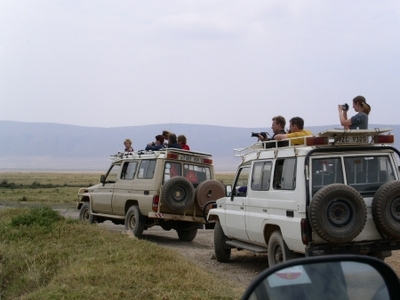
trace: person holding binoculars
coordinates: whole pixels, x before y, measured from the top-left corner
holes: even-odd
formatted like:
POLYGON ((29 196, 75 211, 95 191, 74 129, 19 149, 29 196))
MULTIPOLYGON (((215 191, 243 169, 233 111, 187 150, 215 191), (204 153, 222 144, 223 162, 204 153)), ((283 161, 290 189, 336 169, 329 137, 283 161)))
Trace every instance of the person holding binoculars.
POLYGON ((368 116, 371 110, 371 106, 366 103, 366 98, 362 96, 358 96, 353 99, 353 108, 358 113, 350 118, 347 117, 347 112, 349 108, 348 104, 339 105, 338 108, 340 122, 342 126, 346 129, 368 129, 368 116))

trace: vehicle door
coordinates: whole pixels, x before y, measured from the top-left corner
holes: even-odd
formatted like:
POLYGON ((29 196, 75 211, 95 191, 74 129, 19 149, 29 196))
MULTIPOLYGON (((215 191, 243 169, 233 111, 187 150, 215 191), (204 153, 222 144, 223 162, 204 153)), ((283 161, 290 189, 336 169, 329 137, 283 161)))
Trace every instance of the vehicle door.
POLYGON ((121 164, 113 164, 110 168, 105 177, 102 185, 98 189, 97 193, 93 194, 92 199, 92 208, 94 212, 99 213, 112 213, 112 198, 114 191, 115 185, 118 179, 119 174, 121 169, 121 164))
POLYGON ((132 186, 132 199, 135 199, 138 203, 140 212, 144 215, 147 215, 149 211, 152 211, 153 196, 159 193, 159 189, 161 182, 162 177, 156 175, 161 173, 160 167, 162 168, 161 164, 157 163, 157 159, 142 159, 138 164, 135 178, 134 178, 132 186))
POLYGON ((275 160, 273 178, 269 193, 269 202, 268 206, 269 222, 279 226, 287 244, 301 240, 300 237, 300 220, 305 217, 306 210, 305 201, 305 191, 304 168, 297 167, 297 160, 294 156, 287 158, 280 158, 275 160))
POLYGON ((226 203, 225 222, 224 230, 226 235, 233 237, 237 239, 247 241, 248 239, 245 226, 245 202, 247 195, 247 190, 249 182, 250 165, 247 165, 240 168, 237 173, 231 195, 230 199, 228 198, 226 203))
POLYGON ((125 161, 122 166, 122 169, 119 176, 118 180, 115 185, 114 192, 112 199, 112 206, 113 214, 124 216, 125 214, 125 204, 127 200, 132 198, 132 194, 133 192, 132 188, 134 177, 137 169, 138 161, 125 161))
POLYGON ((253 164, 251 176, 251 184, 246 201, 245 224, 247 233, 249 240, 261 243, 265 243, 263 229, 265 221, 268 220, 269 193, 271 182, 272 161, 258 161, 253 164))

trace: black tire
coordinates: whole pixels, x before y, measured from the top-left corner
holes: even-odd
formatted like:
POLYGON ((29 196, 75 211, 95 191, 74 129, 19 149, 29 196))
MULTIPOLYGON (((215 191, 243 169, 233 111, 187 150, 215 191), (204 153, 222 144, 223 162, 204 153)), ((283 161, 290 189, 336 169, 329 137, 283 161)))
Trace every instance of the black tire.
POLYGON ((221 226, 219 222, 216 222, 214 229, 214 249, 216 258, 218 262, 228 262, 230 259, 231 253, 231 249, 225 242, 229 240, 225 235, 221 226))
POLYGON ((179 240, 184 241, 191 242, 196 237, 198 229, 196 227, 188 230, 177 230, 177 235, 178 233, 179 240))
POLYGON ((400 181, 390 181, 381 186, 375 194, 372 203, 372 213, 373 219, 378 230, 384 234, 392 238, 396 239, 400 239, 400 181))
POLYGON ((280 231, 274 231, 271 235, 268 242, 268 261, 269 267, 271 267, 283 262, 284 262, 293 258, 293 253, 288 248, 285 242, 284 241, 280 231))
POLYGON ((179 177, 174 177, 165 182, 164 186, 162 188, 161 197, 161 201, 169 208, 174 211, 182 212, 189 208, 193 204, 194 200, 194 188, 191 182, 187 179, 183 177, 177 176, 179 177))
POLYGON ((80 209, 79 216, 80 221, 85 222, 92 224, 96 222, 96 217, 91 214, 90 209, 90 204, 89 202, 85 202, 80 209))
MULTIPOLYGON (((216 180, 207 180, 202 182, 197 186, 197 187, 195 191, 195 203, 197 208, 202 212, 205 204, 209 202, 210 201, 217 200, 225 196, 225 188, 223 184, 216 180)), ((210 206, 207 207, 205 213, 207 214, 209 209, 212 207, 210 206)))
POLYGON ((145 223, 144 218, 141 214, 139 210, 138 206, 134 205, 129 208, 129 209, 126 214, 125 223, 125 229, 131 231, 134 235, 134 236, 138 238, 142 238, 142 235, 145 227, 145 223))
POLYGON ((367 209, 363 198, 357 190, 345 184, 331 184, 320 189, 314 196, 311 202, 309 213, 311 227, 320 237, 330 243, 346 243, 351 242, 354 238, 358 236, 363 229, 365 225, 367 217, 367 209))

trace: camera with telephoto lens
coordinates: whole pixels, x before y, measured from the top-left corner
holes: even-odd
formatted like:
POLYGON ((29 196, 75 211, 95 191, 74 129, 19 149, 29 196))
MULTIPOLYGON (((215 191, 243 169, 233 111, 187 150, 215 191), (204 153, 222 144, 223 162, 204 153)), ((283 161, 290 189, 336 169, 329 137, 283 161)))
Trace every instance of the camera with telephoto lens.
POLYGON ((349 107, 350 106, 346 103, 341 105, 342 110, 347 111, 348 111, 349 107))
POLYGON ((258 133, 252 132, 251 135, 251 137, 257 137, 258 139, 259 135, 263 136, 264 140, 265 139, 267 138, 267 134, 266 132, 262 132, 258 133))

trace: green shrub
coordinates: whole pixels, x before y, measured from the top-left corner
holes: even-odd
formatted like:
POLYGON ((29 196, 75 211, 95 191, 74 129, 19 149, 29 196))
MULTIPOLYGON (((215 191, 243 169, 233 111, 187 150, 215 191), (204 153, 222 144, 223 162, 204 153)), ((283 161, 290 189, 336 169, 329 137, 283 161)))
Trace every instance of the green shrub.
POLYGON ((26 213, 19 215, 11 219, 11 225, 15 227, 22 226, 30 226, 34 225, 45 226, 50 226, 54 223, 62 219, 60 215, 51 208, 47 206, 37 208, 33 208, 26 213))

